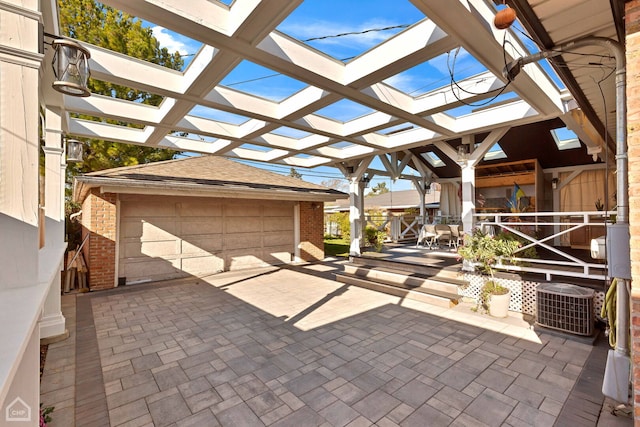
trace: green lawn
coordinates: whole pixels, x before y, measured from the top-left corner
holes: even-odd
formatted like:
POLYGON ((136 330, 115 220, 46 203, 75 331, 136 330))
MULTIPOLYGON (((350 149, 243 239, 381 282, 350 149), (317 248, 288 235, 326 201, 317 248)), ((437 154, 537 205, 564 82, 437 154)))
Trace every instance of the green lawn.
POLYGON ((341 256, 348 257, 349 253, 350 243, 349 239, 339 238, 324 238, 324 249, 326 257, 333 256, 341 256))

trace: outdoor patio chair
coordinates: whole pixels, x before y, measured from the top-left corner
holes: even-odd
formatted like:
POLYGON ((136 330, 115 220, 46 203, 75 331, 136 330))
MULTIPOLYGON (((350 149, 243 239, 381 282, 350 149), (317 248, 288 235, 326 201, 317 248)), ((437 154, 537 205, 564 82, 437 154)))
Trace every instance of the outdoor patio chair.
POLYGON ((459 225, 451 225, 450 227, 451 233, 451 237, 449 241, 449 246, 451 247, 452 246, 457 250, 459 246, 463 241, 463 236, 461 232, 461 226, 459 225))
POLYGON ((437 224, 433 227, 435 227, 435 231, 436 235, 435 239, 437 242, 438 246, 444 245, 443 241, 447 243, 450 247, 451 238, 452 234, 451 229, 448 225, 442 224, 437 224))
POLYGON ((419 233, 417 244, 418 246, 422 244, 426 245, 429 249, 431 249, 435 240, 437 236, 435 229, 435 225, 429 224, 424 224, 419 233))

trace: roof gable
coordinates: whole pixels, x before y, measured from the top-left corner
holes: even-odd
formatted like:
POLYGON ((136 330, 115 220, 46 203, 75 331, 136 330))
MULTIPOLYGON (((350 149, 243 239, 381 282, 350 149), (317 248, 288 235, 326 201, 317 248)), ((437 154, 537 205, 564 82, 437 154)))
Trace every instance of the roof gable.
POLYGON ((97 186, 110 187, 111 192, 136 193, 141 192, 152 193, 154 189, 159 193, 167 194, 167 190, 198 192, 202 196, 229 196, 229 192, 235 193, 235 197, 260 198, 266 197, 323 200, 333 200, 346 197, 345 193, 289 176, 285 176, 216 156, 200 156, 104 170, 86 174, 75 178, 76 185, 75 200, 84 200, 88 188, 97 186))

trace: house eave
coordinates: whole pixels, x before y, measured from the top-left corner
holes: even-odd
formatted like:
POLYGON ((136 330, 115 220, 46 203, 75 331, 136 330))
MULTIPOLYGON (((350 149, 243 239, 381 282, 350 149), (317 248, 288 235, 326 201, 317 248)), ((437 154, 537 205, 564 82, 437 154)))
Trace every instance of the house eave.
POLYGON ((133 194, 147 195, 208 197, 254 199, 265 199, 297 201, 326 202, 347 198, 348 194, 329 190, 323 191, 301 188, 299 190, 271 188, 267 189, 256 189, 241 185, 216 188, 199 184, 179 183, 160 183, 136 180, 98 177, 76 177, 73 197, 75 201, 82 202, 87 196, 90 189, 98 187, 102 193, 133 194))

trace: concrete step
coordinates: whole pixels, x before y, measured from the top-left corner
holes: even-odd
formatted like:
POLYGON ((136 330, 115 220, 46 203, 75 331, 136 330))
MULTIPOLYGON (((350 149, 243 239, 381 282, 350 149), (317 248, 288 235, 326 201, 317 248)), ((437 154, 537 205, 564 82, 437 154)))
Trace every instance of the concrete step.
POLYGON ((338 282, 349 284, 400 297, 414 300, 446 308, 452 308, 461 300, 462 296, 455 294, 433 290, 428 291, 420 288, 408 289, 400 286, 381 283, 347 274, 338 273, 335 275, 338 282))
POLYGON ((396 260, 390 260, 363 256, 357 257, 350 257, 350 264, 361 266, 368 268, 374 268, 383 269, 387 271, 396 271, 408 275, 418 274, 422 277, 429 278, 440 281, 461 285, 466 284, 459 269, 459 265, 441 268, 427 265, 404 262, 396 260))
POLYGON ((363 265, 351 264, 344 264, 344 274, 372 281, 406 289, 417 290, 424 292, 433 291, 456 295, 458 294, 458 288, 467 284, 465 281, 458 279, 452 279, 447 277, 431 276, 426 277, 416 273, 407 272, 402 270, 394 269, 383 267, 372 267, 363 265))

